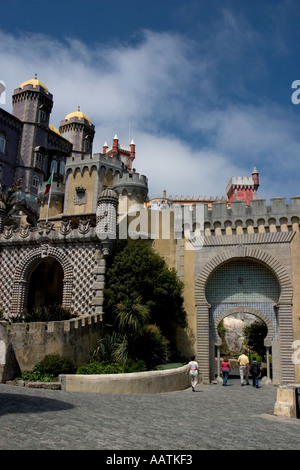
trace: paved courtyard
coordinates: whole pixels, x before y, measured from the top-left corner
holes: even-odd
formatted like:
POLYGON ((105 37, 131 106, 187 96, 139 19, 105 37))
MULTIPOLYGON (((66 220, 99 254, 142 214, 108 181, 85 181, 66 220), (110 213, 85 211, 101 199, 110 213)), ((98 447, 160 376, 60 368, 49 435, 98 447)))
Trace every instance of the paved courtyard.
POLYGON ((263 385, 257 390, 252 385, 241 387, 238 379, 231 379, 227 388, 219 384, 197 386, 195 394, 190 389, 162 394, 128 395, 86 394, 0 385, 0 450, 157 450, 162 451, 215 450, 300 450, 300 420, 273 416, 273 411, 276 400, 276 388, 271 385, 263 385))

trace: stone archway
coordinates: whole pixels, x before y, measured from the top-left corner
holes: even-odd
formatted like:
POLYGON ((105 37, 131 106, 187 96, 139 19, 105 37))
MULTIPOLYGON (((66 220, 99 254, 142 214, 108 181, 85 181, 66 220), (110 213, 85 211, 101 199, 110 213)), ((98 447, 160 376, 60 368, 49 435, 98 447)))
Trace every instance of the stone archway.
POLYGON ((204 382, 209 383, 211 379, 210 364, 211 345, 210 334, 211 329, 210 320, 210 305, 206 298, 206 286, 209 278, 216 269, 226 263, 232 260, 247 260, 256 261, 262 264, 273 273, 279 284, 280 288, 280 297, 276 306, 280 334, 278 355, 279 365, 280 363, 279 379, 280 383, 288 383, 294 381, 294 364, 292 363, 291 346, 293 336, 292 315, 292 284, 289 276, 286 270, 276 258, 270 254, 256 247, 252 246, 239 245, 223 251, 214 257, 202 268, 200 273, 196 280, 195 287, 196 313, 197 343, 197 357, 199 362, 200 370, 203 376, 204 382))
POLYGON ((13 284, 13 288, 11 306, 11 312, 12 316, 22 313, 26 309, 27 305, 28 294, 30 278, 31 274, 36 266, 42 262, 45 258, 52 258, 58 262, 61 266, 63 271, 63 282, 62 307, 70 309, 72 305, 73 270, 72 266, 67 256, 64 251, 48 244, 44 244, 32 250, 22 261, 16 269, 15 279, 13 284))
POLYGON ((254 316, 258 318, 266 324, 267 328, 267 335, 264 340, 264 345, 266 349, 267 363, 267 377, 270 381, 271 377, 270 370, 270 350, 275 334, 275 330, 270 318, 266 316, 263 312, 246 306, 240 306, 238 307, 229 309, 225 311, 215 319, 214 324, 214 343, 217 348, 217 377, 221 376, 220 375, 220 352, 221 340, 218 334, 218 326, 221 321, 225 318, 231 315, 242 313, 249 314, 254 316))
POLYGON ((54 257, 46 257, 34 266, 33 270, 30 276, 27 300, 27 311, 33 311, 34 309, 52 306, 61 306, 63 298, 63 270, 61 265, 54 257))

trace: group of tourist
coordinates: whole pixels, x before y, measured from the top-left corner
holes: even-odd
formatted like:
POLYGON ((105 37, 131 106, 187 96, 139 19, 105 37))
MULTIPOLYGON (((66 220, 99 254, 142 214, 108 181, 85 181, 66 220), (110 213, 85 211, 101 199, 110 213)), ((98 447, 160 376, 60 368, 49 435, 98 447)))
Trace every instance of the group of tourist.
MULTIPOLYGON (((249 371, 251 375, 253 383, 253 387, 259 388, 259 377, 261 370, 261 368, 256 359, 255 356, 249 365, 249 359, 247 355, 246 355, 244 351, 238 358, 241 386, 249 385, 249 371)), ((230 370, 230 364, 227 358, 224 358, 221 364, 221 367, 223 379, 223 386, 226 386, 230 370)))
MULTIPOLYGON (((259 377, 261 369, 260 366, 256 360, 255 356, 250 364, 248 357, 244 351, 238 358, 241 386, 249 385, 249 371, 251 375, 253 383, 253 387, 259 388, 259 377)), ((196 360, 195 355, 193 355, 188 365, 188 371, 191 381, 192 391, 195 392, 195 387, 198 382, 199 370, 199 365, 196 360)), ((223 386, 227 386, 228 377, 231 369, 229 360, 225 357, 221 364, 222 375, 223 379, 223 386)))

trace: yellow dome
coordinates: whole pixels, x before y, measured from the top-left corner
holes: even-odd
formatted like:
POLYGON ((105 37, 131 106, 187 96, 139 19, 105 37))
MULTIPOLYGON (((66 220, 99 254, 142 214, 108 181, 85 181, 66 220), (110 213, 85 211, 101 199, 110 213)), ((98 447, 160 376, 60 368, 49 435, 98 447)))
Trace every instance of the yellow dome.
POLYGON ((58 129, 51 125, 49 125, 49 129, 54 132, 60 135, 61 135, 58 129))
POLYGON ((90 118, 80 111, 78 111, 80 110, 76 111, 67 115, 65 118, 65 120, 69 121, 72 117, 76 117, 80 120, 83 119, 87 120, 91 125, 91 121, 90 118))
POLYGON ((35 86, 39 86, 43 88, 47 94, 49 93, 48 88, 41 82, 36 78, 32 79, 31 79, 25 82, 20 85, 20 87, 22 90, 24 86, 28 85, 32 85, 34 89, 35 88, 37 87, 35 86))

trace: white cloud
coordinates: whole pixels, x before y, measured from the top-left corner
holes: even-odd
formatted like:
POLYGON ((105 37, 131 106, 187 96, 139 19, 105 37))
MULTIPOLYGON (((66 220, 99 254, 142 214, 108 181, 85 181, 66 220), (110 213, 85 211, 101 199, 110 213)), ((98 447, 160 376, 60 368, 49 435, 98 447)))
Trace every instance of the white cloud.
POLYGON ((252 52, 261 42, 260 35, 253 33, 247 24, 240 25, 232 15, 224 14, 224 29, 214 38, 212 34, 198 43, 179 35, 146 31, 137 44, 96 44, 89 46, 76 39, 66 38, 64 42, 38 34, 13 36, 0 31, 0 44, 1 78, 7 85, 7 110, 11 111, 9 96, 21 83, 37 74, 39 79, 46 85, 54 96, 54 105, 51 122, 56 128, 65 116, 80 106, 82 111, 89 116, 96 127, 94 153, 101 151, 104 141, 111 143, 116 132, 122 144, 128 145, 131 138, 135 140, 137 152, 135 165, 138 171, 149 178, 150 195, 160 195, 164 189, 173 196, 224 196, 227 182, 231 176, 250 176, 254 165, 258 168, 264 184, 259 193, 266 197, 277 195, 280 180, 280 196, 285 190, 288 195, 298 194, 297 183, 299 176, 299 137, 295 130, 295 114, 268 102, 249 105, 242 101, 233 103, 233 91, 236 98, 244 94, 246 75, 254 62, 253 57, 244 69, 242 59, 250 43, 252 52), (233 70, 228 78, 219 75, 221 68, 225 66, 229 59, 229 69, 233 63, 242 67, 237 86, 232 82, 233 70), (226 38, 226 49, 219 49, 226 38))

